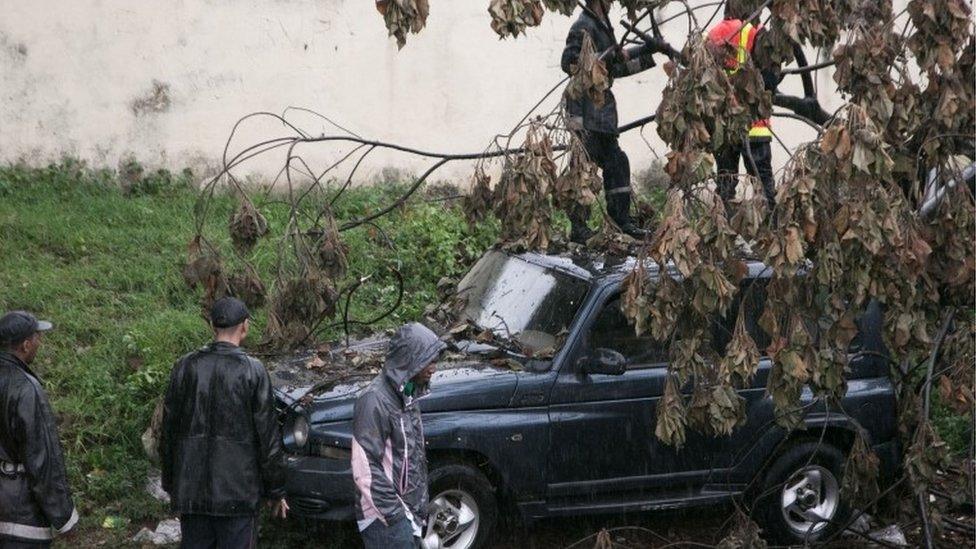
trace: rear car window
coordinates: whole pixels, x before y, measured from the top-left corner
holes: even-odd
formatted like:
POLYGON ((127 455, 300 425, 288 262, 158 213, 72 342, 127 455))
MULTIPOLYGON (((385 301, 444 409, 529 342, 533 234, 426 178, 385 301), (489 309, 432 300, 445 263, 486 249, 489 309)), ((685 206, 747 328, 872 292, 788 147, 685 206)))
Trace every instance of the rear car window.
POLYGON ((744 279, 740 285, 739 290, 733 302, 724 316, 714 318, 712 322, 712 342, 715 350, 720 356, 724 355, 727 345, 731 340, 740 308, 744 306, 745 324, 746 330, 756 343, 760 351, 764 355, 771 342, 771 337, 759 326, 759 320, 763 313, 767 295, 768 278, 744 279))
POLYGON ((627 358, 629 370, 656 364, 665 364, 668 360, 668 352, 665 346, 657 342, 647 333, 637 336, 633 327, 621 311, 620 304, 620 298, 616 297, 608 302, 595 320, 590 332, 589 345, 591 349, 604 348, 611 349, 620 353, 627 358))

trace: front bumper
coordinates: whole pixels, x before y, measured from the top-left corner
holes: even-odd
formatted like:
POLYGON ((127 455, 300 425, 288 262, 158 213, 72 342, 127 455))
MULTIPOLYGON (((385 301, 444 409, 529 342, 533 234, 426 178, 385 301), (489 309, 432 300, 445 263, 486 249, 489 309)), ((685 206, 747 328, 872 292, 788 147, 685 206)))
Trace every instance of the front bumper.
POLYGON ((355 519, 354 506, 356 490, 349 461, 332 459, 315 456, 288 454, 286 458, 286 491, 290 507, 296 515, 316 519, 342 521, 355 519))

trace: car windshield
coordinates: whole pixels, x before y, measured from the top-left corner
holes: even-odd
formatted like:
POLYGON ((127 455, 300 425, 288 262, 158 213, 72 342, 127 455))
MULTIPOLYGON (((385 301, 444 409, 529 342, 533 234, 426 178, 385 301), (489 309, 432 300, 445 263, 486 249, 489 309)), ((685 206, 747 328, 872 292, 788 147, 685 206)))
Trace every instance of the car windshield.
POLYGON ((588 282, 558 271, 539 266, 520 258, 497 251, 490 251, 480 259, 458 285, 459 295, 467 301, 462 316, 480 328, 490 330, 498 337, 514 340, 529 352, 536 353, 546 350, 556 350, 560 335, 568 329, 588 290, 588 282))

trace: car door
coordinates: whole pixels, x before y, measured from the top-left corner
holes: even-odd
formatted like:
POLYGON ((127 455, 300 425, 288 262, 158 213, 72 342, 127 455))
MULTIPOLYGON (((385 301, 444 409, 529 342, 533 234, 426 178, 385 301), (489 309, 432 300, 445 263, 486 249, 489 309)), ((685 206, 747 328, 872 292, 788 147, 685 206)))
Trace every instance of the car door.
POLYGON ((667 350, 648 335, 637 337, 620 310, 619 291, 609 293, 582 328, 582 340, 574 356, 565 361, 554 385, 550 400, 550 444, 547 479, 549 499, 584 495, 597 498, 604 494, 648 493, 657 490, 688 490, 703 481, 715 456, 715 440, 689 431, 685 446, 680 450, 664 445, 654 435, 656 404, 663 393, 667 372, 667 350), (579 360, 597 348, 609 348, 621 353, 628 359, 627 370, 621 375, 586 374, 579 360))
POLYGON ((727 472, 712 478, 715 484, 728 483, 731 487, 744 486, 753 480, 755 469, 768 459, 768 448, 758 442, 772 432, 785 436, 785 432, 777 426, 774 407, 771 399, 767 394, 766 388, 773 362, 766 352, 772 340, 758 323, 764 312, 769 280, 768 276, 746 277, 740 284, 738 294, 724 317, 713 323, 713 342, 719 355, 723 355, 731 338, 738 316, 742 312, 746 330, 755 342, 761 355, 756 374, 749 386, 740 388, 738 392, 745 400, 746 422, 734 430, 730 436, 718 440, 723 446, 716 462, 716 467, 727 472))

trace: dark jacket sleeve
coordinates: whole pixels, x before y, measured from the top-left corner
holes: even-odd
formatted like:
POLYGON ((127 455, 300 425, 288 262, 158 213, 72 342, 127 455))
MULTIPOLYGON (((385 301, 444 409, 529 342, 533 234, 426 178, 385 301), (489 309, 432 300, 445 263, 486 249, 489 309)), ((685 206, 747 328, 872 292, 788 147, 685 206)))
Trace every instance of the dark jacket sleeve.
MULTIPOLYGON (((632 47, 627 49, 627 61, 618 52, 610 52, 603 58, 609 74, 614 78, 625 77, 644 71, 655 66, 652 56, 653 50, 646 45, 632 47)), ((561 59, 561 68, 567 74, 571 75, 573 66, 578 62, 584 38, 588 31, 585 25, 575 23, 567 36, 561 59)))
POLYGON ((71 529, 78 520, 78 516, 71 498, 61 446, 58 437, 53 415, 46 397, 38 386, 31 384, 25 384, 19 396, 17 410, 17 434, 22 455, 17 457, 26 469, 33 498, 54 529, 62 533, 71 529))
POLYGON ((163 414, 159 436, 159 446, 162 489, 173 496, 174 457, 175 453, 176 435, 175 429, 178 415, 179 387, 179 382, 183 359, 181 359, 173 366, 168 387, 164 397, 163 414))
POLYGON ((252 419, 257 439, 258 457, 258 463, 262 484, 263 497, 267 499, 279 499, 285 497, 284 478, 284 457, 282 446, 280 429, 274 406, 275 401, 270 377, 263 365, 255 359, 251 359, 257 378, 252 405, 252 419))
POLYGON ((651 47, 647 45, 629 47, 626 51, 626 60, 621 56, 617 55, 613 55, 613 59, 608 65, 608 70, 613 77, 618 78, 629 76, 642 72, 655 66, 652 55, 653 51, 651 47))
POLYGON ((566 43, 561 58, 561 69, 568 75, 572 75, 573 66, 577 64, 581 49, 585 31, 575 23, 567 36, 566 43))
POLYGON ((375 393, 367 392, 358 399, 355 405, 353 427, 352 469, 364 518, 372 518, 371 513, 377 514, 388 525, 405 514, 403 504, 396 488, 383 469, 384 452, 386 444, 392 433, 388 417, 384 415, 381 403, 375 393))

